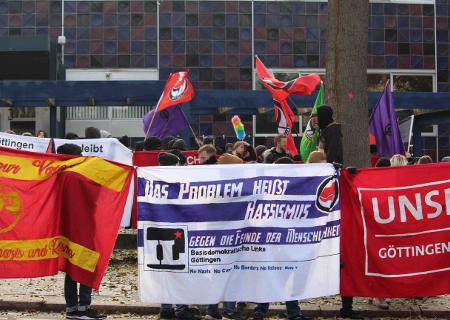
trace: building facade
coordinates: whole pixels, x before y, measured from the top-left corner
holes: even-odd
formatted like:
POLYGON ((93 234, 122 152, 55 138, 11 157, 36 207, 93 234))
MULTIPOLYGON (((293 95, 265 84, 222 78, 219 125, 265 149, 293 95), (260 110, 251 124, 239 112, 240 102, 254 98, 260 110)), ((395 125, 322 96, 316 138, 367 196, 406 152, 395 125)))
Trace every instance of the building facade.
MULTIPOLYGON (((188 1, 144 0, 120 1, 0 0, 0 37, 23 36, 47 36, 57 41, 59 36, 65 36, 65 44, 59 47, 60 57, 67 69, 66 78, 75 80, 154 79, 166 80, 171 71, 189 68, 191 81, 197 89, 260 89, 254 70, 254 55, 258 55, 280 79, 288 79, 301 73, 314 72, 325 73, 327 22, 327 1, 188 1)), ((414 91, 448 91, 450 83, 449 66, 449 52, 450 0, 372 0, 369 9, 368 90, 381 91, 387 80, 391 79, 393 90, 414 91)), ((80 130, 80 125, 87 120, 100 121, 116 135, 125 133, 135 136, 139 132, 128 128, 141 125, 140 119, 148 108, 142 107, 138 113, 126 107, 105 111, 91 106, 89 111, 73 108, 68 113, 67 128, 75 131, 80 130), (124 120, 124 125, 113 125, 124 120)), ((194 127, 199 134, 232 135, 228 119, 233 115, 227 113, 192 118, 194 127)), ((251 116, 245 118, 248 131, 263 135, 271 129, 268 123, 270 115, 260 112, 254 122, 251 116)), ((7 117, 26 121, 35 120, 35 130, 45 125, 45 111, 15 111, 7 117)), ((449 128, 428 128, 427 148, 433 149, 433 143, 448 147, 449 128), (433 134, 442 136, 443 141, 433 140, 433 134)), ((2 129, 8 124, 2 121, 2 129)))

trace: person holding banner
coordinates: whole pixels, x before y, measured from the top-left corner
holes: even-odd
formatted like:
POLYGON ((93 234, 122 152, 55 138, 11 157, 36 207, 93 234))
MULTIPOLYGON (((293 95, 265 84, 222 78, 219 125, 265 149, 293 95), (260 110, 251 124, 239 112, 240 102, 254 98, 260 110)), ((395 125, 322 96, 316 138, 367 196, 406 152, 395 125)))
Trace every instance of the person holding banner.
MULTIPOLYGON (((191 313, 188 305, 182 304, 177 304, 175 310, 173 308, 171 304, 161 304, 160 315, 159 313, 160 320, 171 320, 175 318, 185 320, 198 320, 201 318, 191 313)), ((174 154, 170 152, 159 153, 158 158, 159 166, 180 166, 180 159, 174 154)))
MULTIPOLYGON (((296 299, 292 301, 286 301, 285 303, 288 316, 288 320, 311 320, 312 318, 303 315, 300 308, 299 303, 296 299)), ((254 310, 254 314, 253 319, 256 320, 263 320, 269 309, 269 303, 258 303, 254 310)), ((283 157, 278 159, 273 163, 278 163, 282 164, 286 162, 283 161, 279 162, 276 161, 284 159, 293 160, 289 157, 283 157)), ((287 138, 283 135, 278 135, 277 137, 281 136, 285 139, 287 138)))
MULTIPOLYGON (((66 273, 64 283, 64 295, 66 303, 66 319, 83 319, 87 320, 94 319, 105 319, 106 315, 101 314, 96 310, 91 308, 92 296, 92 288, 86 286, 80 283, 78 292, 78 283, 75 281, 66 273)), ((59 154, 64 154, 82 156, 82 150, 78 145, 72 144, 64 144, 58 147, 57 152, 59 154)))
MULTIPOLYGON (((342 135, 340 127, 340 124, 336 123, 333 118, 333 110, 330 106, 322 105, 317 110, 318 120, 318 124, 320 131, 319 136, 320 148, 323 149, 328 163, 336 163, 343 164, 343 156, 342 135)), ((349 296, 342 296, 342 307, 340 311, 341 318, 362 319, 353 311, 353 297, 349 296)), ((344 266, 343 262, 340 263, 344 266)))
MULTIPOLYGON (((221 319, 226 320, 241 320, 241 314, 237 309, 236 302, 231 302, 227 301, 223 303, 223 316, 220 315, 218 309, 218 304, 209 305, 207 309, 207 315, 203 318, 206 320, 217 320, 221 319)), ((235 155, 224 153, 218 160, 218 164, 242 164, 243 160, 239 157, 235 155)))

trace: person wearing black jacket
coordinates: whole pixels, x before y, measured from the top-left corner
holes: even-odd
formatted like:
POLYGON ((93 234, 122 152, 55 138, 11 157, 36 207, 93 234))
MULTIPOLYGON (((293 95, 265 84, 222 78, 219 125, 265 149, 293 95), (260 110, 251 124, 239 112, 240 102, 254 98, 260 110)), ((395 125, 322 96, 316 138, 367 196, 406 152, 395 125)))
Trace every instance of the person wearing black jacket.
MULTIPOLYGON (((327 105, 322 105, 317 109, 318 125, 320 130, 319 139, 320 145, 323 149, 326 155, 327 163, 336 163, 343 164, 343 152, 341 128, 340 124, 336 123, 333 118, 333 111, 331 107, 327 105)), ((362 319, 353 311, 353 297, 347 296, 342 296, 342 306, 340 313, 341 317, 353 319, 362 319)))
POLYGON ((343 163, 342 136, 341 129, 341 125, 335 122, 333 118, 333 111, 331 107, 326 105, 321 105, 317 110, 318 125, 320 130, 319 140, 320 144, 324 150, 328 163, 343 163))
POLYGON ((273 163, 278 160, 278 159, 288 157, 286 158, 291 158, 291 156, 287 151, 287 138, 286 136, 282 134, 278 134, 274 139, 274 144, 275 146, 269 150, 268 155, 264 158, 264 163, 273 163))

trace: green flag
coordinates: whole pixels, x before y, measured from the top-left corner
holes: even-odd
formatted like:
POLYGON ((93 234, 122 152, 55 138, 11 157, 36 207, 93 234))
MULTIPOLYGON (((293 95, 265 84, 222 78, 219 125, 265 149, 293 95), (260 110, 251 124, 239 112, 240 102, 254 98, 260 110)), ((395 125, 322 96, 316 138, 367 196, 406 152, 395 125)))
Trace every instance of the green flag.
POLYGON ((301 156, 304 162, 306 162, 310 153, 316 150, 318 144, 318 140, 319 130, 317 120, 317 108, 325 103, 324 92, 324 87, 322 81, 321 83, 320 89, 315 101, 308 123, 304 132, 302 138, 300 146, 300 150, 301 156))

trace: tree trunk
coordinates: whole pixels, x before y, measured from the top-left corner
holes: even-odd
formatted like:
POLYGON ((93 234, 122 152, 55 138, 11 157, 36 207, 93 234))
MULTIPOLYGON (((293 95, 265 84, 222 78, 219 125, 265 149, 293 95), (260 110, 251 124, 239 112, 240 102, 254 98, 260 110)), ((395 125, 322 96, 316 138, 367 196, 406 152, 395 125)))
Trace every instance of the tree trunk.
POLYGON ((336 111, 336 121, 342 125, 343 143, 343 157, 345 166, 366 167, 370 166, 370 157, 368 133, 367 73, 368 41, 368 14, 369 0, 328 0, 328 9, 327 45, 326 68, 326 93, 327 103, 336 111))

